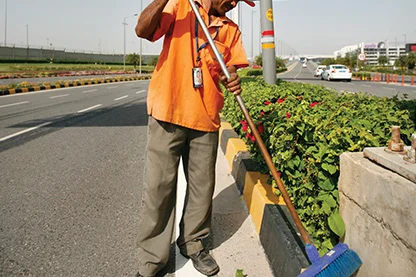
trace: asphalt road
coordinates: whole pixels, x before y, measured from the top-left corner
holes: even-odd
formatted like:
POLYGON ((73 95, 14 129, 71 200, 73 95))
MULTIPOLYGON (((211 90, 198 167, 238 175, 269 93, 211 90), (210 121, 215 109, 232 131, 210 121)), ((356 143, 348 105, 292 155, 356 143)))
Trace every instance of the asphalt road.
POLYGON ((330 81, 323 80, 319 77, 314 77, 314 70, 316 67, 316 63, 309 62, 307 64, 307 68, 302 68, 301 63, 297 63, 293 69, 287 72, 278 75, 277 77, 287 81, 305 83, 317 85, 321 85, 328 88, 333 89, 339 92, 353 93, 362 92, 381 97, 392 97, 396 95, 400 97, 407 95, 408 99, 416 99, 416 85, 412 86, 407 85, 403 86, 400 84, 391 84, 372 82, 368 81, 354 80, 354 78, 351 82, 341 81, 330 81))
POLYGON ((148 80, 87 86, 0 97, 0 210, 0 276, 135 276, 137 269, 136 241, 139 206, 146 140, 147 120, 145 101, 148 80))

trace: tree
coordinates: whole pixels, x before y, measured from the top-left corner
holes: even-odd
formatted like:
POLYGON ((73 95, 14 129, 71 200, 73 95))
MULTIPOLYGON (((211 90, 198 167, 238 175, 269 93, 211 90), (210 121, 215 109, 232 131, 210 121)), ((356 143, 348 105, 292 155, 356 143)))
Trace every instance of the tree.
POLYGON ((402 55, 400 55, 398 59, 395 62, 395 66, 400 67, 398 68, 402 68, 406 66, 407 65, 406 61, 407 57, 402 55))
POLYGON ((415 52, 412 52, 408 53, 408 54, 406 58, 406 63, 408 67, 408 69, 413 70, 415 68, 416 62, 416 54, 415 52))
POLYGON ((388 60, 387 62, 387 57, 385 55, 381 55, 380 57, 379 55, 378 61, 379 65, 383 65, 383 66, 387 64, 388 60))
POLYGON ((133 64, 135 70, 136 70, 136 66, 139 64, 140 60, 140 55, 139 55, 135 53, 131 54, 128 54, 126 58, 126 62, 129 64, 133 64))

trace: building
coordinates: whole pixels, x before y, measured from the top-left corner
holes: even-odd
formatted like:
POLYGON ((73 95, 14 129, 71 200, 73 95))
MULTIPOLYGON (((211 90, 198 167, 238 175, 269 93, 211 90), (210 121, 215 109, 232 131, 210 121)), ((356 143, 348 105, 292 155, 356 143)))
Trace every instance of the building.
POLYGON ((373 43, 365 43, 363 42, 356 45, 346 46, 339 50, 334 52, 334 57, 345 57, 346 53, 356 52, 358 51, 365 54, 365 63, 368 65, 379 65, 378 60, 380 56, 386 56, 389 64, 394 66, 395 61, 402 55, 406 55, 406 48, 403 44, 402 46, 396 45, 392 46, 392 45, 385 42, 373 43))

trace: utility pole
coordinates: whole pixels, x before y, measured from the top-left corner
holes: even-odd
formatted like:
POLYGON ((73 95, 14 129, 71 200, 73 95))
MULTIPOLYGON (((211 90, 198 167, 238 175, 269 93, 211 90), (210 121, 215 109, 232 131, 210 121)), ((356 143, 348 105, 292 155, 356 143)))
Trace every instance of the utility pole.
MULTIPOLYGON (((139 58, 139 73, 141 76, 142 72, 142 51, 143 53, 142 48, 142 38, 139 38, 140 49, 139 58)), ((140 9, 140 13, 144 12, 143 11, 143 0, 141 0, 140 9)))
POLYGON ((7 0, 5 0, 5 27, 4 42, 6 48, 7 45, 7 0))
POLYGON ((135 14, 128 16, 124 17, 122 24, 124 25, 124 50, 123 61, 124 67, 123 67, 124 69, 122 70, 126 71, 126 64, 125 66, 126 62, 126 27, 128 24, 127 25, 126 20, 127 18, 136 16, 139 14, 135 14))
POLYGON ((262 51, 263 77, 266 82, 273 85, 276 83, 276 65, 275 42, 274 31, 273 16, 272 0, 265 0, 260 2, 260 6, 261 28, 262 28, 261 37, 262 51))
POLYGON ((29 35, 28 24, 26 24, 26 36, 27 44, 27 48, 29 48, 29 35))

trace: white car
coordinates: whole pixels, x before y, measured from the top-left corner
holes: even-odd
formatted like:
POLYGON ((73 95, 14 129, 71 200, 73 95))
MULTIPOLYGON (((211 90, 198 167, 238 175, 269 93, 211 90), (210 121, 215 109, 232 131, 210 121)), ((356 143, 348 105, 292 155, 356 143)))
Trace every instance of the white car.
POLYGON ((306 68, 307 67, 307 63, 306 62, 302 64, 302 68, 306 68))
POLYGON ((315 69, 314 74, 314 76, 317 77, 321 76, 321 75, 325 69, 327 67, 324 65, 320 65, 315 69))
POLYGON ((321 79, 324 80, 324 79, 329 81, 334 80, 345 80, 349 82, 351 81, 352 76, 352 72, 347 66, 339 64, 336 64, 332 65, 328 65, 322 73, 321 75, 321 79))

